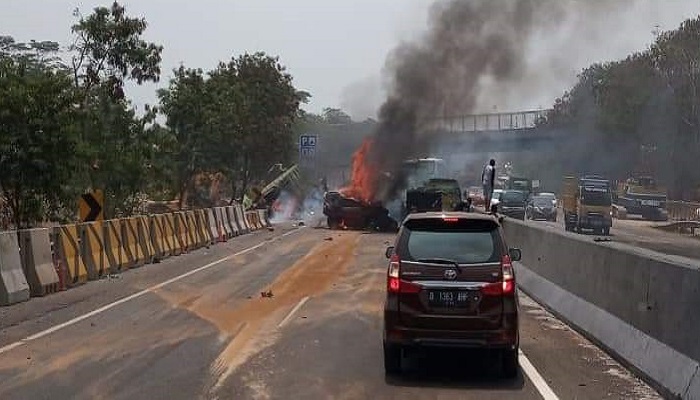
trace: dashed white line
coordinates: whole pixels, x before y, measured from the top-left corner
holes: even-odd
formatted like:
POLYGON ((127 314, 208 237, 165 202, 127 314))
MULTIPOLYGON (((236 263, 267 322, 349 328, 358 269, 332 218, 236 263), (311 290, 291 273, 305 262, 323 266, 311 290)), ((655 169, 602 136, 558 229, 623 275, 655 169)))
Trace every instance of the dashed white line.
POLYGON ((298 310, 310 299, 310 296, 305 296, 307 297, 302 298, 296 305, 279 324, 277 328, 281 328, 287 324, 298 310))
POLYGON ((521 350, 519 350, 519 362, 521 367, 523 371, 534 385, 544 400, 559 400, 558 396, 556 395, 544 379, 521 350))
POLYGON ((30 342, 44 337, 106 311, 164 287, 190 276, 213 267, 234 258, 248 253, 273 242, 300 231, 304 227, 299 228, 283 234, 270 240, 262 242, 254 246, 245 249, 175 277, 128 296, 65 322, 0 348, 0 355, 30 342))

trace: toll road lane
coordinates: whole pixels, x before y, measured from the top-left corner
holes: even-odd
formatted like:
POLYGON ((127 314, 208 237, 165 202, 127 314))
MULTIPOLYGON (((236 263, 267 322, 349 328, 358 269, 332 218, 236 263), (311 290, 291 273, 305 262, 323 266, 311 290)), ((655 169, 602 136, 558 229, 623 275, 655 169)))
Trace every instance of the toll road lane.
MULTIPOLYGON (((625 220, 613 219, 610 238, 615 241, 650 250, 665 254, 686 257, 694 259, 700 259, 700 239, 665 231, 655 227, 671 223, 669 222, 664 223, 647 221, 639 219, 629 219, 625 220)), ((537 221, 528 221, 531 223, 544 224, 554 228, 564 230, 564 218, 560 208, 557 222, 537 221)))
MULTIPOLYGON (((127 284, 131 298, 125 299, 117 287, 105 285, 100 289, 106 293, 90 308, 81 301, 68 302, 50 322, 45 318, 46 305, 36 302, 27 309, 8 309, 14 325, 4 327, 12 333, 2 344, 6 349, 0 356, 0 398, 23 399, 61 398, 174 399, 209 398, 301 398, 305 399, 424 398, 465 399, 516 398, 658 398, 655 394, 608 357, 523 295, 521 326, 522 372, 516 380, 501 380, 493 363, 478 354, 459 352, 431 352, 412 359, 405 377, 388 379, 384 377, 381 344, 381 313, 385 284, 386 261, 382 251, 394 238, 389 235, 307 229, 257 236, 244 247, 213 248, 217 256, 203 251, 180 257, 181 261, 147 267, 166 270, 170 275, 142 277, 127 284)), ((68 291, 51 297, 68 296, 68 291)))

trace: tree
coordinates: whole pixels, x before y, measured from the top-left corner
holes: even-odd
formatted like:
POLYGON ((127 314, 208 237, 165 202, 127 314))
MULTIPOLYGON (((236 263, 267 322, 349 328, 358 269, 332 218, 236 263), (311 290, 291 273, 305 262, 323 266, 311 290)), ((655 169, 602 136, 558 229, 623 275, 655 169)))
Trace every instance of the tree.
POLYGON ((211 142, 217 145, 218 151, 213 150, 223 169, 235 178, 231 180, 233 195, 244 195, 252 181, 262 179, 271 165, 282 162, 286 163, 291 160, 295 149, 293 125, 299 114, 300 103, 308 98, 308 94, 296 90, 292 83, 292 78, 280 63, 278 58, 261 53, 243 55, 227 63, 223 63, 211 73, 208 83, 209 89, 214 97, 213 104, 215 108, 211 120, 214 125, 212 132, 218 132, 218 140, 211 142))
POLYGON ((147 27, 145 19, 128 17, 125 8, 115 1, 111 7, 97 7, 85 18, 77 9, 74 14, 79 20, 71 27, 76 39, 71 47, 73 53, 72 62, 73 84, 81 95, 80 109, 81 153, 84 157, 84 170, 75 178, 90 183, 91 188, 102 188, 106 191, 107 216, 130 214, 139 201, 138 194, 143 190, 148 174, 150 156, 156 144, 146 128, 152 123, 157 111, 147 106, 145 115, 138 117, 126 99, 123 88, 125 81, 130 80, 139 84, 159 81, 162 46, 147 42, 141 38, 147 27))
POLYGON ((193 193, 193 180, 196 174, 205 170, 211 166, 211 156, 205 156, 206 147, 211 148, 213 138, 207 135, 211 130, 211 123, 208 119, 212 113, 206 109, 211 106, 210 95, 205 84, 205 78, 201 69, 189 69, 181 66, 174 71, 174 77, 170 80, 169 87, 158 92, 161 105, 160 109, 166 117, 166 125, 169 130, 164 145, 170 155, 169 159, 172 167, 170 180, 180 202, 180 208, 187 200, 187 193, 193 193))
POLYGON ((28 227, 50 215, 56 216, 64 204, 70 204, 71 193, 65 184, 75 169, 77 139, 74 123, 76 97, 71 82, 69 71, 56 62, 57 43, 48 42, 15 43, 11 37, 1 37, 0 42, 0 122, 0 187, 13 213, 14 223, 17 228, 28 227))
POLYGON ((329 124, 347 125, 352 123, 351 117, 346 113, 340 109, 334 108, 325 108, 323 111, 323 117, 326 123, 329 124))
POLYGON ((679 29, 661 34, 651 49, 651 54, 656 65, 667 86, 672 93, 677 123, 673 132, 667 140, 672 143, 670 151, 674 168, 672 176, 675 181, 677 196, 685 198, 691 196, 690 191, 700 185, 700 172, 697 167, 697 160, 700 156, 700 48, 698 44, 700 40, 700 17, 683 22, 679 29))
POLYGON ((72 59, 75 86, 84 88, 87 92, 96 85, 107 85, 115 99, 124 99, 123 86, 125 80, 132 80, 140 84, 149 81, 158 82, 160 75, 160 64, 163 47, 140 39, 147 27, 146 19, 132 18, 126 17, 126 9, 115 1, 110 8, 97 6, 89 17, 83 17, 77 8, 73 14, 80 19, 71 29, 76 36, 75 41, 71 48, 75 53, 72 59))

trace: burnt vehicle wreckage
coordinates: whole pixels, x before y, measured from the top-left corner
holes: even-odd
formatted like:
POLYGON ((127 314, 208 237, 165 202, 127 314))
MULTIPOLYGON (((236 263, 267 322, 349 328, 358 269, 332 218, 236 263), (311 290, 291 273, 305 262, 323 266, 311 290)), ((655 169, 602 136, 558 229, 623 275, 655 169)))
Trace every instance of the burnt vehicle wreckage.
POLYGON ((398 231, 399 223, 391 217, 389 211, 379 202, 365 202, 345 196, 339 192, 335 191, 331 191, 324 194, 323 214, 327 216, 327 222, 330 229, 340 229, 344 228, 362 230, 366 229, 385 232, 394 232, 398 231))
MULTIPOLYGON (((323 212, 327 217, 328 226, 332 229, 366 229, 389 232, 398 231, 399 221, 395 220, 385 206, 380 202, 366 202, 347 196, 340 192, 333 191, 325 193, 323 212)), ((422 186, 408 190, 404 193, 402 219, 409 214, 434 211, 469 211, 471 206, 469 201, 463 201, 459 187, 456 181, 452 179, 431 179, 422 186)))

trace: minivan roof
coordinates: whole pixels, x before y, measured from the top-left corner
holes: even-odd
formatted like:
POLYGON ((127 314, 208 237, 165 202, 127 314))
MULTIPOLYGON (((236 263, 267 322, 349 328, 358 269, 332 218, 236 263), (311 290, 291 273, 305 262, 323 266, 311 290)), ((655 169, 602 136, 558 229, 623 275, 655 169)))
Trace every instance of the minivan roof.
POLYGON ((489 221, 496 222, 494 223, 499 224, 498 220, 495 216, 488 214, 484 214, 472 212, 469 213, 465 212, 459 212, 455 211, 453 212, 432 212, 416 213, 412 213, 407 216, 406 221, 415 220, 437 219, 452 218, 456 218, 468 220, 489 221))

